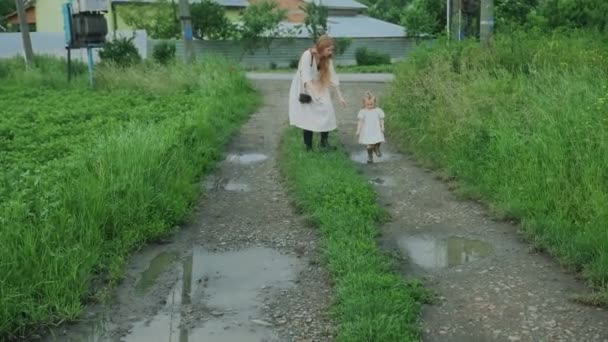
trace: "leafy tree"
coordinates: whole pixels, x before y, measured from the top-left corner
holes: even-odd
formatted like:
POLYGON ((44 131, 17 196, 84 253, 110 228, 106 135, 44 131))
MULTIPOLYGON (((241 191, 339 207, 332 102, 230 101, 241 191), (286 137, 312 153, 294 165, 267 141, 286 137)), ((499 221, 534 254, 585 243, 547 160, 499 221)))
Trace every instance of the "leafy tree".
POLYGON ((15 1, 13 0, 0 0, 0 18, 1 18, 15 11, 15 1))
POLYGON ((121 17, 127 25, 134 28, 146 30, 150 37, 156 39, 165 39, 176 38, 181 35, 181 29, 180 24, 177 18, 177 11, 176 4, 167 0, 160 0, 156 3, 152 4, 132 4, 120 6, 118 12, 121 17))
POLYGON ((328 8, 322 5, 319 5, 313 2, 309 2, 300 8, 305 12, 306 16, 305 21, 305 26, 308 31, 311 38, 315 41, 321 36, 327 33, 328 27, 327 23, 329 12, 328 8))
POLYGON ((400 24, 403 11, 409 4, 412 0, 366 0, 362 1, 368 6, 368 12, 370 16, 393 23, 400 24))
POLYGON ((192 22, 194 33, 198 38, 203 38, 215 40, 234 37, 237 30, 227 17, 223 6, 211 0, 204 0, 199 3, 195 3, 191 5, 191 10, 192 22))
POLYGON ((286 32, 281 29, 280 24, 287 16, 287 11, 279 8, 277 2, 269 0, 262 0, 264 1, 252 3, 242 14, 241 19, 242 22, 239 28, 240 38, 246 53, 253 53, 260 48, 265 48, 269 50, 274 40, 279 37, 284 36, 286 32))
POLYGON ((445 17, 446 13, 445 1, 441 0, 413 0, 402 13, 400 24, 405 27, 408 35, 419 37, 422 34, 430 34, 428 35, 439 34, 444 32, 447 22, 445 17))
POLYGON ((423 34, 432 34, 436 32, 438 24, 434 15, 427 10, 423 3, 423 0, 415 0, 407 6, 403 13, 401 23, 406 29, 408 36, 418 37, 423 34))

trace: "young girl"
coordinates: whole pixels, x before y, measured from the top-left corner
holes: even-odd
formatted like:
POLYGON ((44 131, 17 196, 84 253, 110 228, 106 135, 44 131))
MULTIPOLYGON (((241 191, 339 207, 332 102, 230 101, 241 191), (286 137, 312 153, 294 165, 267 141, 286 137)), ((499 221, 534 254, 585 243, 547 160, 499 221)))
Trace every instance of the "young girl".
POLYGON ((358 125, 356 134, 359 138, 359 143, 366 146, 368 154, 368 163, 373 163, 373 155, 375 152, 378 157, 382 156, 380 149, 381 143, 385 141, 384 134, 384 119, 385 115, 382 109, 377 107, 377 98, 369 91, 364 94, 363 101, 363 107, 358 114, 358 125))

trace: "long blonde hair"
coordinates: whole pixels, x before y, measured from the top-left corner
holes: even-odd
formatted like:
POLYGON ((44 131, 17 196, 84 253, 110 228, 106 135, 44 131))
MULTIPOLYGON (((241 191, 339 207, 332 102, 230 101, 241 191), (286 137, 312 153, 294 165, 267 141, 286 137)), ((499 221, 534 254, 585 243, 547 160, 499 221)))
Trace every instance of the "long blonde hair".
POLYGON ((316 43, 315 48, 317 52, 317 65, 319 68, 320 78, 320 82, 323 87, 327 87, 329 85, 331 77, 329 67, 331 60, 334 56, 321 56, 321 52, 330 47, 334 46, 334 41, 329 35, 324 35, 319 37, 316 43))

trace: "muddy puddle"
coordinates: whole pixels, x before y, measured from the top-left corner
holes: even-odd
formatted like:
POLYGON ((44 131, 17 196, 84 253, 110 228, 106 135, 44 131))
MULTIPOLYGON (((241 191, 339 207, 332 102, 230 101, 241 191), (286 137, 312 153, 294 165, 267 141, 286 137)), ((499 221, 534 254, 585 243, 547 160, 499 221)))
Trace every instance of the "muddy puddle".
POLYGON ((446 268, 458 266, 477 261, 489 256, 493 253, 493 247, 486 242, 458 237, 439 238, 429 235, 402 236, 398 241, 399 247, 408 255, 412 262, 421 267, 430 269, 437 268, 446 268))
POLYGON ((170 264, 177 260, 179 254, 170 252, 163 252, 158 255, 151 261, 149 266, 142 274, 139 280, 136 285, 136 290, 141 293, 143 293, 150 289, 156 282, 158 278, 166 269, 170 264))
POLYGON ((115 327, 125 322, 114 322, 110 324, 102 320, 90 324, 88 331, 82 331, 78 334, 52 338, 48 341, 127 342, 170 341, 187 342, 216 342, 241 341, 246 342, 279 341, 279 336, 263 315, 264 299, 277 291, 284 290, 294 285, 295 278, 301 267, 301 261, 295 257, 283 255, 272 249, 257 247, 236 251, 216 253, 200 248, 194 248, 188 257, 178 262, 176 254, 162 253, 152 260, 148 269, 143 272, 136 286, 137 292, 148 291, 155 285, 155 280, 170 267, 179 268, 175 283, 164 299, 160 297, 162 305, 156 313, 143 319, 133 315, 131 321, 133 326, 120 336, 116 336, 115 327))
POLYGON ((231 180, 224 184, 223 188, 227 191, 242 192, 246 192, 250 191, 250 186, 246 183, 231 180))
POLYGON ((393 177, 388 177, 383 176, 379 177, 376 177, 370 180, 370 184, 378 186, 389 187, 393 187, 397 184, 396 183, 393 177))
POLYGON ((228 155, 226 160, 229 162, 238 164, 245 165, 253 164, 262 162, 268 159, 267 155, 259 153, 247 153, 243 154, 232 154, 228 155))
MULTIPOLYGON (((367 164, 368 156, 366 149, 362 149, 358 151, 351 154, 351 160, 352 160, 358 163, 367 164)), ((389 152, 383 152, 382 157, 377 157, 375 154, 373 159, 374 163, 383 163, 391 160, 395 158, 395 157, 396 156, 389 152)))

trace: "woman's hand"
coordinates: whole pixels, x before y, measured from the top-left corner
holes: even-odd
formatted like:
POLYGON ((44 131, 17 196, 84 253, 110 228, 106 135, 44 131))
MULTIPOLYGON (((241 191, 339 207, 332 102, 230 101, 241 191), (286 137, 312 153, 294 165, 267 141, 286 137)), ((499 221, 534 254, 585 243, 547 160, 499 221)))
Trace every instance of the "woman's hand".
POLYGON ((341 107, 345 109, 347 107, 347 103, 343 97, 340 97, 339 100, 341 107))

